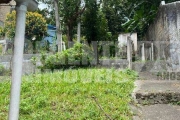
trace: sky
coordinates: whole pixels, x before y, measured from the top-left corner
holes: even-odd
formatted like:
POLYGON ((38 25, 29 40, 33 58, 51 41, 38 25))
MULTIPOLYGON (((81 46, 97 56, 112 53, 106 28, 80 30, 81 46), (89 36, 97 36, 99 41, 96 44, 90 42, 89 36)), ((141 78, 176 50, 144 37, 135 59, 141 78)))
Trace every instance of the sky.
MULTIPOLYGON (((38 6, 38 8, 42 9, 41 10, 48 7, 47 6, 47 5, 43 3, 40 2, 38 6)), ((84 6, 85 3, 84 0, 80 1, 82 2, 81 6, 84 6)), ((98 1, 100 0, 96 0, 98 1)))
POLYGON ((42 9, 41 10, 48 7, 47 6, 47 5, 43 3, 39 3, 38 8, 42 9))
MULTIPOLYGON (((38 8, 42 9, 41 10, 48 7, 47 5, 41 2, 40 2, 38 6, 38 8)), ((82 0, 81 3, 82 3, 81 6, 84 6, 85 4, 84 0, 82 0)), ((96 1, 99 2, 99 0, 96 1)))

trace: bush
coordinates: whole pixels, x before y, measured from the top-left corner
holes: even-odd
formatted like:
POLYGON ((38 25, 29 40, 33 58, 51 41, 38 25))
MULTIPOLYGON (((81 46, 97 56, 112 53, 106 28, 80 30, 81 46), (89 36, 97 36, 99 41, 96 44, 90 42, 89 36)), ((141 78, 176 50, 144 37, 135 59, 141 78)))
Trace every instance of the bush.
POLYGON ((62 69, 73 67, 79 67, 88 66, 90 65, 90 61, 92 60, 93 53, 91 48, 84 44, 79 43, 75 43, 73 47, 64 51, 63 51, 59 53, 54 54, 46 57, 42 63, 42 66, 40 66, 41 70, 42 68, 45 69, 51 69, 53 71, 55 69, 60 69, 64 68, 62 69))
POLYGON ((2 38, 6 35, 5 34, 4 28, 0 27, 0 38, 2 38))
POLYGON ((5 69, 5 68, 1 63, 0 65, 0 76, 3 76, 10 75, 10 70, 5 69))

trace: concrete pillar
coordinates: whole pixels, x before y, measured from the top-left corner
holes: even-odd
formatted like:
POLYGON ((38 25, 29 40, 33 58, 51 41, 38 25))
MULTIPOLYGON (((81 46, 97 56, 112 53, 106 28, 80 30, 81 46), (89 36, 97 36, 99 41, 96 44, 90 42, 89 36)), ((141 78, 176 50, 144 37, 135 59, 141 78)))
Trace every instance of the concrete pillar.
MULTIPOLYGON (((107 44, 103 44, 102 48, 103 46, 103 57, 111 58, 110 57, 110 47, 108 43, 107 44)), ((105 43, 105 42, 104 41, 104 43, 105 43)))
POLYGON ((127 53, 128 67, 130 69, 132 69, 132 50, 131 52, 132 49, 131 40, 129 36, 127 39, 127 53))
POLYGON ((142 61, 145 61, 145 54, 144 43, 142 43, 141 51, 142 57, 142 61))
POLYGON ((97 65, 99 64, 98 48, 98 44, 97 41, 92 41, 92 44, 94 52, 94 58, 93 63, 90 64, 97 65))
POLYGON ((25 32, 25 24, 26 16, 27 6, 22 4, 17 7, 16 8, 16 30, 14 44, 14 51, 13 60, 12 73, 11 94, 10 105, 9 116, 9 120, 18 120, 19 114, 20 95, 21 84, 22 68, 23 59, 23 55, 25 32))
POLYGON ((152 57, 151 50, 151 46, 149 49, 149 58, 152 62, 152 57))
POLYGON ((165 60, 166 60, 165 51, 165 44, 163 44, 161 45, 162 49, 162 59, 165 60))
POLYGON ((12 71, 11 89, 10 101, 10 105, 9 112, 8 120, 18 120, 19 116, 19 112, 20 96, 21 82, 22 70, 23 54, 24 44, 25 32, 25 28, 26 14, 27 10, 32 11, 36 10, 38 6, 38 5, 37 1, 33 0, 15 0, 16 2, 16 28, 14 44, 13 62, 12 71))
POLYGON ((62 42, 63 50, 66 50, 65 42, 62 42))
POLYGON ((79 20, 78 24, 77 35, 77 42, 81 43, 80 42, 80 39, 81 35, 80 37, 81 33, 81 24, 79 20))
POLYGON ((151 60, 154 61, 154 46, 152 42, 151 44, 151 54, 152 52, 151 56, 151 60))

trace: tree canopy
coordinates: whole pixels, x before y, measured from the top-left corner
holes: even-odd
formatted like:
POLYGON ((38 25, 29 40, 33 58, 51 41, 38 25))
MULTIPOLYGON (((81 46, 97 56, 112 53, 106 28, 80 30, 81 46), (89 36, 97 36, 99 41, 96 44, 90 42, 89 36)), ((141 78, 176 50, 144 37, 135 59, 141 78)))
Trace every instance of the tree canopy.
MULTIPOLYGON (((98 40, 104 40, 102 39, 117 40, 118 33, 131 32, 137 32, 139 37, 139 40, 142 40, 143 35, 145 34, 149 26, 153 21, 157 13, 161 0, 112 0, 114 1, 109 0, 58 0, 59 4, 58 6, 59 8, 59 13, 62 19, 61 21, 62 23, 62 29, 64 34, 66 34, 69 41, 72 41, 74 34, 76 34, 75 29, 76 31, 77 25, 77 21, 81 15, 82 21, 82 32, 83 36, 86 36, 87 41, 98 40), (111 33, 110 38, 108 37, 106 33, 111 33), (82 6, 82 1, 83 1, 83 5, 82 6)), ((44 2, 51 6, 53 5, 51 1, 52 0, 40 0, 38 1, 44 2)), ((173 2, 176 0, 165 0, 166 3, 173 2)))
MULTIPOLYGON (((42 15, 35 12, 36 13, 31 12, 27 12, 26 19, 26 27, 25 34, 26 38, 31 39, 35 36, 36 38, 36 40, 42 40, 43 35, 45 35, 47 30, 47 26, 46 21, 42 16, 42 15)), ((16 21, 15 23, 16 17, 16 12, 14 11, 12 11, 12 13, 7 14, 7 18, 6 16, 4 31, 5 29, 6 35, 10 38, 14 38, 15 36, 15 29, 16 21)))
MULTIPOLYGON (((126 18, 126 22, 122 24, 122 28, 123 27, 125 32, 137 32, 139 36, 139 39, 142 40, 142 38, 146 32, 149 26, 153 21, 157 13, 159 7, 162 0, 131 0, 127 0, 125 4, 124 5, 125 8, 127 8, 126 11, 127 11, 126 18)), ((177 1, 175 0, 165 0, 166 3, 177 1)))
MULTIPOLYGON (((47 30, 47 26, 46 21, 42 16, 42 15, 36 12, 27 12, 26 17, 26 24, 25 37, 30 40, 33 46, 33 53, 37 52, 36 51, 36 41, 41 41, 44 36, 45 34, 46 36, 47 30)), ((11 11, 13 12, 8 14, 7 15, 5 22, 4 31, 9 38, 13 38, 15 37, 15 33, 16 17, 16 13, 15 11, 11 11)))
POLYGON ((108 37, 108 33, 107 35, 108 29, 107 18, 106 20, 105 15, 99 7, 101 5, 97 3, 96 0, 86 0, 86 8, 85 12, 83 16, 83 20, 84 34, 85 35, 88 42, 89 43, 91 43, 91 41, 97 41, 106 40, 108 37))

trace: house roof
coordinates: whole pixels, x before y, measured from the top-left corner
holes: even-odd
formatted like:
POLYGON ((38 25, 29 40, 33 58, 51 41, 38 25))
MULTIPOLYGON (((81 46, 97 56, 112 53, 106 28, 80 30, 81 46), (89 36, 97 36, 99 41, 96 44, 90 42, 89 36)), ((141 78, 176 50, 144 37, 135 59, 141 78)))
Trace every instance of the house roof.
POLYGON ((10 2, 12 0, 1 0, 0 3, 1 4, 7 3, 6 4, 10 2))

